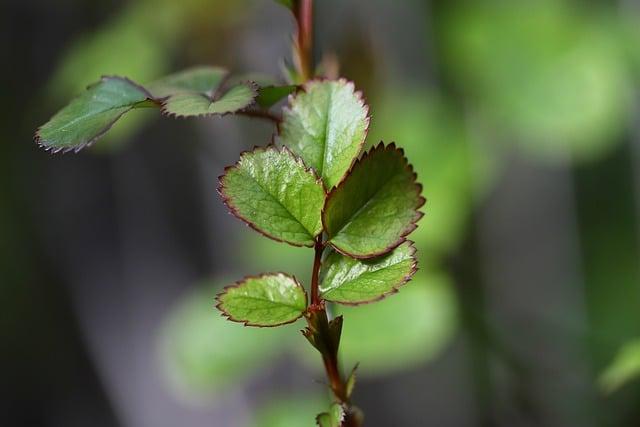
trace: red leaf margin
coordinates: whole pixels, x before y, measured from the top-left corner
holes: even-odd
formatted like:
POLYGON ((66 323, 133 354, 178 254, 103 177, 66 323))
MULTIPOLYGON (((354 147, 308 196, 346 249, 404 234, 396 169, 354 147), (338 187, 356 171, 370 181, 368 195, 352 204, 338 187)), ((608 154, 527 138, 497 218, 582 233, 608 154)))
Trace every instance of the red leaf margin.
MULTIPOLYGON (((226 187, 223 180, 231 169, 237 168, 244 155, 270 150, 286 153, 292 157, 296 162, 302 166, 304 170, 315 178, 316 183, 321 184, 324 190, 323 180, 318 177, 315 171, 311 168, 306 166, 303 160, 297 156, 286 146, 278 147, 273 144, 269 144, 265 146, 255 146, 250 150, 246 150, 240 153, 239 160, 234 164, 224 168, 224 173, 218 177, 218 183, 217 192, 220 196, 229 213, 242 221, 248 226, 260 234, 277 242, 286 243, 295 247, 313 247, 315 243, 313 239, 318 236, 312 236, 312 242, 307 245, 294 243, 274 236, 259 228, 251 221, 243 216, 233 204, 230 197, 226 193, 226 187)), ((324 231, 324 223, 322 232, 324 231)))
MULTIPOLYGON (((323 296, 321 292, 320 296, 323 300, 347 306, 357 306, 369 304, 380 301, 394 294, 398 293, 401 287, 402 287, 412 280, 413 277, 419 269, 418 267, 417 250, 413 241, 409 240, 404 240, 409 244, 410 256, 412 262, 410 270, 403 278, 388 291, 372 299, 364 301, 351 302, 328 299, 323 296)), ((375 258, 369 258, 366 260, 371 260, 375 258)), ((391 251, 389 251, 386 255, 390 254, 391 251)))
MULTIPOLYGON (((310 86, 325 82, 337 82, 351 87, 353 93, 359 102, 365 113, 365 126, 363 138, 359 143, 357 154, 352 160, 344 175, 339 179, 338 184, 346 177, 356 161, 361 154, 369 132, 371 120, 370 108, 366 98, 361 90, 357 90, 354 82, 345 78, 331 79, 321 77, 317 77, 302 84, 297 91, 288 96, 287 106, 283 107, 282 112, 282 120, 277 124, 276 133, 271 141, 281 146, 287 146, 280 141, 282 130, 282 124, 286 121, 285 116, 291 112, 293 105, 301 94, 308 94, 310 86)), ((332 190, 335 186, 327 190, 323 179, 322 182, 326 193, 332 190)), ((318 175, 317 170, 315 175, 318 175)))
POLYGON ((414 208, 416 213, 413 219, 403 231, 400 235, 397 241, 378 252, 365 255, 356 255, 335 246, 329 239, 327 243, 338 252, 346 256, 357 259, 369 259, 378 257, 386 254, 406 241, 406 237, 418 227, 417 223, 425 214, 419 210, 428 200, 422 195, 423 185, 417 182, 417 175, 404 153, 402 148, 396 146, 394 141, 385 146, 383 141, 362 154, 353 164, 339 183, 330 191, 325 200, 325 204, 322 210, 321 216, 324 230, 326 231, 326 222, 325 218, 328 204, 335 195, 345 184, 355 169, 361 164, 368 160, 376 153, 381 150, 386 151, 394 151, 400 154, 404 161, 405 169, 412 175, 413 187, 418 199, 417 205, 414 208))
POLYGON ((259 327, 276 327, 293 323, 302 317, 306 311, 306 308, 301 312, 299 316, 292 320, 271 325, 264 325, 253 323, 248 321, 235 318, 223 308, 223 302, 221 298, 226 295, 228 290, 238 288, 244 285, 248 280, 257 279, 261 279, 268 276, 276 276, 280 275, 292 279, 303 292, 305 297, 305 307, 308 307, 308 295, 306 290, 294 275, 292 275, 282 272, 273 272, 269 273, 263 273, 256 275, 248 275, 230 285, 226 286, 216 295, 215 299, 216 303, 213 307, 221 312, 221 316, 230 321, 243 324, 244 326, 259 327))

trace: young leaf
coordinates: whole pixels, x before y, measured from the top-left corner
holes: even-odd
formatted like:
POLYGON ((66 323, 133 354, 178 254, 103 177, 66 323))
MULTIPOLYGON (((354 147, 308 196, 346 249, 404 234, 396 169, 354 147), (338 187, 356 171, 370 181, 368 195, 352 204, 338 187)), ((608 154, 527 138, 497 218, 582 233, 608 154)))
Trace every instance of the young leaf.
POLYGON ((352 394, 355 387, 356 381, 356 374, 359 364, 356 364, 353 368, 346 380, 345 385, 345 389, 347 398, 350 398, 352 394))
POLYGON ((276 2, 280 3, 280 4, 289 9, 293 9, 294 5, 294 0, 276 0, 276 2))
POLYGON ((66 106, 56 114, 45 124, 37 130, 35 140, 44 148, 53 150, 54 152, 74 150, 78 151, 84 147, 90 145, 111 128, 120 117, 139 103, 143 102, 151 96, 144 88, 125 78, 117 77, 103 77, 100 81, 88 87, 87 91, 66 106))
POLYGON ((303 159, 307 165, 313 168, 323 180, 327 188, 331 188, 340 181, 358 155, 365 140, 369 123, 368 108, 364 102, 360 92, 355 92, 353 83, 341 79, 337 81, 312 81, 305 84, 302 92, 293 98, 289 107, 284 109, 283 121, 280 126, 279 143, 288 147, 303 159))
POLYGON ((271 273, 258 276, 247 277, 241 281, 224 289, 224 291, 215 298, 219 302, 216 306, 230 320, 243 323, 247 326, 259 326, 266 327, 277 326, 293 322, 303 315, 307 304, 307 297, 304 289, 295 278, 282 273, 271 273))
POLYGON ((415 256, 415 248, 411 242, 405 242, 388 254, 377 258, 362 260, 347 257, 337 252, 333 251, 327 256, 323 263, 321 275, 320 292, 324 299, 342 304, 355 305, 379 300, 392 293, 397 292, 398 288, 409 281, 417 269, 417 260, 415 256))
POLYGON ((317 425, 320 427, 341 427, 345 417, 345 412, 343 407, 338 403, 333 403, 330 408, 328 412, 320 413, 316 418, 317 425))
POLYGON ((257 148, 250 152, 243 153, 236 164, 225 169, 225 174, 219 178, 220 183, 218 191, 231 212, 256 230, 270 238, 297 246, 313 246, 315 237, 322 231, 320 213, 324 202, 325 194, 321 183, 312 171, 306 168, 288 149, 270 146, 266 148, 257 148))
POLYGON ((386 253, 402 243, 407 235, 416 228, 416 222, 424 215, 417 210, 425 203, 425 199, 421 196, 422 186, 416 182, 416 175, 404 156, 404 152, 393 144, 386 146, 381 143, 362 156, 353 166, 346 177, 328 196, 323 209, 322 218, 328 237, 328 242, 339 252, 355 258, 372 258, 386 253))
POLYGON ((233 86, 227 90, 220 90, 211 95, 201 93, 191 92, 179 93, 168 97, 163 103, 162 108, 163 113, 171 116, 180 117, 199 117, 217 114, 219 115, 237 112, 250 106, 254 101, 257 95, 257 89, 250 81, 233 86))
POLYGON ((156 99, 164 98, 181 93, 199 93, 205 95, 212 95, 224 81, 229 72, 223 68, 207 66, 197 66, 170 75, 148 85, 148 89, 156 99))

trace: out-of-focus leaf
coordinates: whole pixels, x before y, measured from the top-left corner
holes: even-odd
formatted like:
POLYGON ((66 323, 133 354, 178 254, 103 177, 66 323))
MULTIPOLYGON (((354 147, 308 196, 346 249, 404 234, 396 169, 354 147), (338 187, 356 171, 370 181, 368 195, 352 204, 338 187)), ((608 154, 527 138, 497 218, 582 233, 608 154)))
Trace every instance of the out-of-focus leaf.
POLYGON ((327 406, 327 399, 320 396, 311 395, 307 396, 297 394, 289 396, 283 396, 270 402, 265 406, 259 409, 252 424, 253 427, 311 427, 315 425, 314 419, 314 415, 327 406))
POLYGON ((345 416, 345 412, 343 406, 337 403, 333 403, 330 408, 328 412, 320 413, 316 418, 317 425, 320 427, 341 427, 345 416))
POLYGON ((305 84, 302 91, 293 98, 289 107, 285 108, 278 141, 289 148, 304 160, 306 165, 313 168, 323 180, 327 188, 331 188, 339 182, 360 152, 365 139, 369 123, 368 110, 360 92, 355 92, 354 84, 342 79, 335 81, 312 81, 305 84))
POLYGON ((392 293, 397 292, 398 288, 410 280, 417 268, 417 261, 415 257, 415 248, 411 242, 406 242, 387 254, 381 257, 365 260, 360 260, 345 256, 333 250, 322 263, 320 283, 321 296, 327 300, 350 305, 354 305, 379 300, 392 293))
POLYGON ((627 343, 621 348, 615 358, 602 374, 599 379, 599 383, 602 390, 607 393, 614 392, 629 382, 636 379, 640 378, 640 339, 638 339, 627 343))
POLYGON ((243 153, 236 165, 228 168, 220 179, 219 191, 230 211, 256 230, 275 240, 281 241, 300 246, 313 246, 315 237, 322 231, 320 215, 325 196, 322 185, 314 173, 310 170, 286 148, 276 148, 271 146, 266 148, 257 148, 253 151, 243 153))
POLYGON ((237 112, 246 108, 253 103, 257 95, 256 89, 252 83, 244 83, 232 87, 224 91, 216 96, 197 93, 180 93, 169 96, 167 100, 163 102, 162 111, 165 114, 177 117, 201 117, 213 115, 220 115, 237 112))
POLYGON ((204 95, 212 96, 219 87, 229 72, 223 68, 207 66, 198 66, 181 71, 162 78, 153 83, 147 85, 147 89, 156 98, 163 98, 182 93, 196 93, 204 95))
POLYGON ((322 214, 322 219, 328 238, 328 243, 338 251, 349 256, 359 258, 370 258, 385 254, 403 242, 408 234, 416 228, 416 223, 423 215, 418 210, 426 200, 421 196, 422 186, 416 183, 416 177, 403 152, 392 144, 385 146, 381 143, 363 155, 354 165, 344 180, 328 194, 322 214))
POLYGON ((229 320, 242 323, 249 326, 272 327, 294 322, 303 315, 307 305, 307 297, 304 289, 295 278, 282 273, 271 273, 258 276, 250 276, 235 284, 227 287, 215 298, 218 302, 217 307, 229 320))
MULTIPOLYGON (((288 328, 244 328, 237 324, 228 321, 217 313, 212 305, 218 286, 207 283, 204 287, 189 294, 174 307, 162 326, 160 337, 162 365, 175 393, 192 400, 201 400, 211 394, 222 393, 228 394, 234 387, 241 387, 244 382, 255 376, 277 356, 295 331, 288 328)), ((311 419, 319 407, 314 407, 314 412, 308 412, 311 419)))
POLYGON ((449 281, 443 276, 430 276, 418 274, 408 285, 404 287, 392 298, 386 299, 378 303, 357 307, 339 307, 338 313, 345 316, 341 344, 341 354, 343 363, 347 365, 359 363, 359 372, 362 376, 379 374, 406 369, 431 359, 437 355, 452 338, 456 322, 456 303, 449 281))
POLYGON ((87 91, 62 109, 36 132, 36 141, 43 147, 54 151, 80 149, 94 142, 102 135, 124 114, 149 97, 149 93, 142 87, 125 78, 115 77, 103 77, 99 82, 89 87, 87 91))
POLYGON ((287 85, 283 86, 267 86, 261 87, 258 91, 258 95, 256 99, 257 104, 264 108, 269 108, 277 103, 284 98, 296 91, 297 87, 296 85, 287 85))
POLYGON ((519 2, 486 1, 473 3, 463 8, 452 8, 448 17, 440 21, 445 62, 449 67, 450 73, 469 97, 473 106, 486 119, 491 119, 498 129, 509 134, 508 140, 517 142, 532 152, 553 159, 567 159, 586 160, 600 157, 619 140, 629 117, 631 85, 629 69, 624 59, 620 42, 615 36, 616 31, 602 15, 586 13, 587 8, 578 9, 572 2, 540 1, 534 4, 519 2))
MULTIPOLYGON (((68 100, 82 91, 88 82, 95 80, 97 76, 106 75, 128 76, 135 81, 149 82, 166 73, 169 69, 173 54, 177 47, 182 46, 189 32, 206 23, 206 28, 215 28, 221 22, 228 23, 230 19, 236 19, 245 10, 239 3, 220 0, 139 0, 125 3, 112 18, 99 28, 80 35, 62 55, 59 64, 47 86, 47 94, 57 103, 68 100)), ((111 143, 115 143, 130 135, 155 115, 138 112, 124 115, 105 137, 111 143)), ((113 144, 98 144, 98 150, 116 146, 113 144)), ((211 47, 211 41, 207 39, 207 44, 211 47)))

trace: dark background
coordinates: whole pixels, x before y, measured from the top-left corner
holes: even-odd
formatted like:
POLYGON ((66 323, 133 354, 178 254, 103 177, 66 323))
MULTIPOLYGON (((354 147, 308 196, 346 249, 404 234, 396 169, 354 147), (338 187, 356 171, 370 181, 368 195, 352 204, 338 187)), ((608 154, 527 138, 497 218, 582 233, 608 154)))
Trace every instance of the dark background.
MULTIPOLYGON (((332 51, 341 62, 341 74, 355 81, 371 104, 372 126, 367 143, 396 140, 413 161, 429 201, 415 238, 421 257, 421 274, 398 294, 378 304, 345 311, 344 370, 361 361, 355 399, 365 412, 368 426, 640 426, 640 284, 640 122, 638 104, 640 65, 640 8, 635 1, 434 1, 334 0, 316 2, 316 58, 332 51)), ((281 58, 289 58, 293 23, 286 10, 269 0, 186 0, 86 1, 4 0, 0 5, 1 90, 0 213, 0 424, 10 426, 252 427, 313 425, 313 416, 329 402, 316 354, 305 352, 299 324, 281 331, 251 330, 223 322, 212 308, 215 290, 243 276, 266 270, 290 270, 307 279, 312 254, 264 240, 226 213, 215 191, 217 175, 246 148, 267 143, 273 130, 268 123, 239 117, 186 120, 161 119, 156 111, 134 112, 97 145, 76 155, 49 155, 33 143, 33 131, 71 98, 103 74, 126 75, 142 83, 194 64, 222 65, 237 72, 253 71, 281 75, 281 58)))

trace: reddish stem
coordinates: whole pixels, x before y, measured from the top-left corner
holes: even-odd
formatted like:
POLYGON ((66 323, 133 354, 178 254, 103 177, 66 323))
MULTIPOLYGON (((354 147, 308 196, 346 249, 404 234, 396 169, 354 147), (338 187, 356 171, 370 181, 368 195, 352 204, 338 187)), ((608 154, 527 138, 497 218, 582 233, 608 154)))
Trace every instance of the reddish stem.
POLYGON ((324 246, 322 240, 322 236, 318 236, 314 248, 315 252, 314 261, 312 272, 311 285, 311 305, 315 307, 319 307, 321 302, 319 295, 319 273, 321 265, 322 257, 324 246))
POLYGON ((313 47, 313 0, 297 0, 294 5, 294 13, 297 23, 298 28, 296 45, 299 64, 299 71, 301 76, 304 81, 310 80, 314 76, 313 57, 312 53, 313 47))

